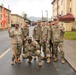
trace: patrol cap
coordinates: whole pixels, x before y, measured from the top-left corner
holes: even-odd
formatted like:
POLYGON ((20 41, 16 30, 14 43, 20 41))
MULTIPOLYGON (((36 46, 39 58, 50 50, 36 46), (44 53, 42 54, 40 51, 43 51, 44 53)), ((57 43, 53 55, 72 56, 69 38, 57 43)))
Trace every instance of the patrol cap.
POLYGON ((58 18, 54 18, 54 21, 60 20, 58 18))
POLYGON ((29 23, 29 21, 27 20, 25 20, 25 23, 29 23))
POLYGON ((51 23, 53 21, 49 20, 48 23, 51 23))
POLYGON ((39 22, 41 22, 41 20, 36 21, 39 22))
POLYGON ((46 22, 47 21, 43 19, 42 22, 46 22))

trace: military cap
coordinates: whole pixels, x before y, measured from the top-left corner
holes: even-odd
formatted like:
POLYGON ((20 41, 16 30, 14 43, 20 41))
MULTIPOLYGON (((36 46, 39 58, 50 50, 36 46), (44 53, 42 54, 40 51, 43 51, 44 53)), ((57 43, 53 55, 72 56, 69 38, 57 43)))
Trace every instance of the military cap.
POLYGON ((39 22, 41 22, 41 20, 36 21, 39 22))
POLYGON ((27 20, 24 21, 27 23, 29 23, 29 21, 27 20))
POLYGON ((58 18, 54 18, 54 21, 60 20, 58 18))
POLYGON ((42 22, 46 22, 47 21, 43 19, 42 22))
POLYGON ((53 21, 49 20, 48 23, 51 23, 53 21))

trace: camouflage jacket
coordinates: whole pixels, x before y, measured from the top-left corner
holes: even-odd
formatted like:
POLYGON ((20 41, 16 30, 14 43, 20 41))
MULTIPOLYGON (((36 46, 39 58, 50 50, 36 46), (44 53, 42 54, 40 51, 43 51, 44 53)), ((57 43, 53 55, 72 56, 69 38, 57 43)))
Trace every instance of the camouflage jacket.
POLYGON ((21 28, 23 36, 23 40, 24 39, 28 36, 29 36, 29 27, 28 26, 26 27, 25 26, 21 27, 21 28))
POLYGON ((60 41, 63 41, 64 37, 64 30, 65 30, 64 26, 60 25, 62 26, 59 26, 60 32, 60 41))
POLYGON ((60 42, 60 33, 59 26, 54 26, 56 25, 52 26, 52 42, 60 42))
POLYGON ((33 31, 33 38, 36 40, 40 40, 41 36, 41 26, 36 26, 33 31))
POLYGON ((52 40, 52 26, 48 26, 50 27, 50 40, 52 40))
POLYGON ((39 49, 40 49, 40 47, 38 43, 36 41, 36 44, 33 40, 32 43, 29 44, 28 42, 26 43, 25 44, 25 53, 27 51, 28 52, 29 51, 34 52, 39 49))
POLYGON ((13 44, 18 43, 22 43, 23 38, 21 29, 20 28, 18 29, 14 29, 16 28, 12 29, 10 32, 10 35, 9 35, 11 38, 11 40, 13 44))
POLYGON ((42 31, 41 34, 41 41, 46 41, 44 42, 49 41, 50 41, 50 30, 49 26, 43 26, 41 30, 42 31))

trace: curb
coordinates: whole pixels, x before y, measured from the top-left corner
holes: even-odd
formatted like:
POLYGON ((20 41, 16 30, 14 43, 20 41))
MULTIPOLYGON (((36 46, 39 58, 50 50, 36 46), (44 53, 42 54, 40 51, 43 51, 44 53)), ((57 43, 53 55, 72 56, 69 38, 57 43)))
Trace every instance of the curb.
POLYGON ((71 68, 76 72, 75 68, 71 65, 67 59, 65 57, 65 61, 71 66, 69 67, 73 67, 71 68))

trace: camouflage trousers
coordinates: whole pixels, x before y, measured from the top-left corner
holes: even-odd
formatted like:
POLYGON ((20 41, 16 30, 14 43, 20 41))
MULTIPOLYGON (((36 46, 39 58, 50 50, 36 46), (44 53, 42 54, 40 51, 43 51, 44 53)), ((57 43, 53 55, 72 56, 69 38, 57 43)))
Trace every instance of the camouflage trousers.
POLYGON ((51 40, 49 42, 50 46, 50 50, 52 55, 54 55, 54 53, 53 44, 51 40))
POLYGON ((38 57, 38 61, 41 61, 41 54, 40 50, 30 51, 27 50, 27 53, 25 50, 25 55, 23 52, 22 57, 26 59, 27 58, 34 56, 37 56, 38 57))
POLYGON ((46 57, 51 57, 50 52, 50 44, 45 42, 43 43, 42 44, 44 55, 46 57))
MULTIPOLYGON (((12 44, 12 48, 15 53, 17 58, 19 58, 21 54, 22 44, 23 43, 14 43, 16 44, 12 44)), ((16 59, 15 58, 15 55, 13 54, 12 60, 16 59)))
POLYGON ((64 58, 64 54, 63 47, 63 42, 58 42, 60 43, 53 43, 53 47, 55 56, 57 57, 58 55, 58 49, 59 47, 60 54, 62 58, 64 58))
POLYGON ((41 50, 41 45, 40 40, 36 40, 36 41, 39 45, 40 47, 40 52, 41 50))
MULTIPOLYGON (((27 41, 23 41, 23 53, 25 53, 25 50, 24 45, 25 45, 27 41)), ((25 37, 25 39, 26 39, 26 38, 25 37)))
POLYGON ((64 58, 64 54, 63 47, 63 42, 62 40, 59 44, 59 48, 61 57, 64 58))
POLYGON ((55 56, 57 57, 58 55, 58 50, 59 42, 53 42, 53 47, 55 56))

